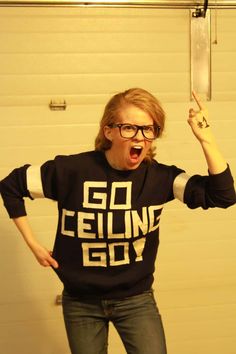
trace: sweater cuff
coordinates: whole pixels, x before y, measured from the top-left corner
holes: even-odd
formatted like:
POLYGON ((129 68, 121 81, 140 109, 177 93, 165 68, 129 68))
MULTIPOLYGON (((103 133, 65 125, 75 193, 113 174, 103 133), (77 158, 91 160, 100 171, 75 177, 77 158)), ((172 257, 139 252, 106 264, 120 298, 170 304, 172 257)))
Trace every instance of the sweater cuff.
POLYGON ((17 218, 22 216, 26 216, 27 215, 24 203, 20 202, 21 203, 5 204, 4 205, 10 218, 17 218))
POLYGON ((229 186, 230 184, 231 186, 234 182, 230 169, 228 164, 227 163, 227 168, 222 172, 218 174, 211 174, 209 173, 210 182, 212 186, 215 189, 222 190, 229 186))

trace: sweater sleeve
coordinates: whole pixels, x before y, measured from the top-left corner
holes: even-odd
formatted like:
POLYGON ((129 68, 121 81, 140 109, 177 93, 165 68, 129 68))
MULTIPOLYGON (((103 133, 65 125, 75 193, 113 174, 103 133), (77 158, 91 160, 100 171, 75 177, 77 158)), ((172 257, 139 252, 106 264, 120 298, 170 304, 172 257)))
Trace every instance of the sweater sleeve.
POLYGON ((231 174, 229 166, 221 173, 213 175, 204 176, 196 175, 189 177, 186 174, 180 175, 175 179, 180 179, 175 184, 182 187, 182 195, 179 199, 185 203, 189 208, 194 209, 200 207, 204 209, 213 208, 215 207, 226 208, 236 203, 236 197, 233 178, 231 174))
POLYGON ((0 182, 0 190, 4 205, 8 213, 10 218, 14 218, 27 215, 25 207, 24 198, 27 197, 31 199, 40 198, 47 198, 57 200, 57 182, 55 162, 54 160, 45 162, 42 166, 36 166, 26 165, 22 167, 14 169, 11 173, 0 182))
POLYGON ((24 201, 24 197, 31 197, 28 191, 27 187, 27 183, 26 172, 30 165, 26 165, 19 168, 14 169, 11 173, 0 182, 0 189, 1 195, 3 199, 4 205, 10 217, 14 218, 27 215, 26 213, 24 201))

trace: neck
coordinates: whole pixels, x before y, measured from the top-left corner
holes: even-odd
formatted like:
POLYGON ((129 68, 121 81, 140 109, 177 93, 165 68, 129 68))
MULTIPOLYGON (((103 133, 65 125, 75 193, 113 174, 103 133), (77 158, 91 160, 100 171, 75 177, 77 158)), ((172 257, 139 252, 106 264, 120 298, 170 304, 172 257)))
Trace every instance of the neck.
POLYGON ((111 150, 106 150, 105 152, 105 156, 108 162, 111 167, 117 170, 125 170, 125 168, 121 167, 114 157, 112 156, 113 154, 112 155, 111 150))

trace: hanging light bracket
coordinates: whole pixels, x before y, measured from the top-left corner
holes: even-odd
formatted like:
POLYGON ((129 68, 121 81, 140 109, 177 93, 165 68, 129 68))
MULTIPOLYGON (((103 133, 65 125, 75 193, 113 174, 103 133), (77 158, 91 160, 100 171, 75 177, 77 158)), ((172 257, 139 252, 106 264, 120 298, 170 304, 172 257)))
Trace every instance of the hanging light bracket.
POLYGON ((204 0, 204 5, 202 9, 199 5, 198 5, 195 10, 195 11, 192 12, 192 17, 198 18, 201 17, 205 18, 207 13, 208 7, 208 0, 204 0))

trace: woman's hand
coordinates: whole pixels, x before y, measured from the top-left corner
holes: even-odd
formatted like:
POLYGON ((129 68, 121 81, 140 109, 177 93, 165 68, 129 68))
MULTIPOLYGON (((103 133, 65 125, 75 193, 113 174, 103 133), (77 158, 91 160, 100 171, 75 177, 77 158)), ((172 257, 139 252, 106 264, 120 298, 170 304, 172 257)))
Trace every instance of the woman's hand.
POLYGON ((204 108, 199 99, 194 91, 192 93, 193 97, 199 108, 199 110, 196 110, 192 108, 190 108, 189 113, 188 122, 191 127, 193 132, 197 139, 201 142, 206 142, 211 143, 213 140, 213 135, 210 127, 208 115, 208 109, 204 108))
POLYGON ((188 123, 191 127, 194 134, 200 143, 204 153, 208 167, 209 173, 212 174, 218 174, 222 172, 227 168, 227 164, 217 145, 213 134, 210 127, 207 110, 203 106, 200 102, 194 90, 192 93, 195 100, 198 106, 199 110, 197 111, 192 108, 189 111, 188 123))
POLYGON ((36 245, 31 245, 31 249, 36 258, 40 265, 44 266, 45 267, 51 266, 56 269, 57 268, 59 267, 58 263, 52 256, 52 252, 48 250, 44 247, 39 244, 34 244, 36 245))
POLYGON ((41 265, 45 267, 52 266, 53 268, 57 268, 59 267, 58 263, 52 256, 52 252, 47 250, 45 247, 41 246, 35 238, 31 227, 28 221, 28 220, 27 216, 21 216, 23 217, 14 218, 13 220, 18 229, 22 235, 25 241, 35 256, 39 263, 41 265))

